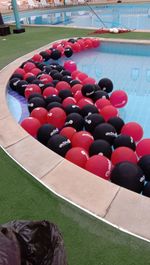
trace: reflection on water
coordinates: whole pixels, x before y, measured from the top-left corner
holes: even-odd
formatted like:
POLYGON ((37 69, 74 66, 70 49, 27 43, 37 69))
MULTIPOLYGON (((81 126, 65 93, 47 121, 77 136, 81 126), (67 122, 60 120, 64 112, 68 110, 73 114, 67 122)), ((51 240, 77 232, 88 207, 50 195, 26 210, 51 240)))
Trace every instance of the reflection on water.
POLYGON ((62 24, 67 25, 72 21, 71 18, 71 13, 70 15, 65 13, 70 13, 68 12, 61 12, 63 13, 59 12, 60 13, 56 12, 58 13, 53 13, 44 15, 36 16, 25 17, 21 19, 21 23, 24 24, 30 24, 45 25, 49 25, 47 24, 53 25, 62 24))
MULTIPOLYGON (((150 29, 150 4, 134 5, 125 5, 121 5, 99 6, 86 6, 70 8, 65 11, 65 9, 59 10, 60 11, 45 10, 45 14, 43 11, 33 11, 31 15, 29 15, 29 12, 24 14, 20 14, 22 23, 31 24, 35 24, 56 25, 58 24, 85 27, 97 27, 97 28, 105 26, 110 28, 117 27, 132 29, 150 29)), ((6 21, 13 19, 10 17, 6 17, 6 21)))

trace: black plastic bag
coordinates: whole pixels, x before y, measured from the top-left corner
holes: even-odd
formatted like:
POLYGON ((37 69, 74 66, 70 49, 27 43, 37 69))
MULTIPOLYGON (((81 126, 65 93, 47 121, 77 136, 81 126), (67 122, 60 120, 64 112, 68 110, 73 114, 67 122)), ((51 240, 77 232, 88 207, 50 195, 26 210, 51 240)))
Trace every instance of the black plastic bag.
MULTIPOLYGON (((13 221, 2 226, 2 227, 10 230, 14 233, 16 237, 20 247, 21 257, 21 265, 67 265, 66 256, 63 239, 59 230, 57 226, 47 221, 13 221)), ((16 265, 18 263, 12 263, 16 265)))
POLYGON ((4 228, 0 227, 0 265, 21 265, 20 249, 19 246, 17 239, 15 235, 11 230, 11 229, 4 228))

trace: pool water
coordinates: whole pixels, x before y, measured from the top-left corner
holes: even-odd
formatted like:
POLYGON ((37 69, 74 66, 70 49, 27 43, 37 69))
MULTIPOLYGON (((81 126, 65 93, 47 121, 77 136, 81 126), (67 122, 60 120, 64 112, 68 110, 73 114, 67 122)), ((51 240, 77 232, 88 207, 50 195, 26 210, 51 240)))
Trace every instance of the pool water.
MULTIPOLYGON (((125 4, 103 5, 97 5, 93 6, 86 2, 84 6, 72 7, 58 9, 42 10, 37 10, 25 12, 20 12, 20 20, 22 24, 29 24, 52 25, 63 25, 77 27, 94 27, 98 28, 105 27, 111 28, 114 27, 118 27, 130 29, 145 29, 150 30, 150 3, 138 4, 125 4)), ((4 15, 4 21, 7 22, 14 21, 14 17, 11 15, 4 15)))
MULTIPOLYGON (((111 79, 114 85, 114 91, 119 89, 127 91, 128 97, 128 104, 124 108, 119 110, 120 115, 126 122, 131 121, 135 121, 141 124, 144 130, 144 137, 150 137, 150 109, 149 105, 150 99, 150 63, 149 65, 150 57, 150 50, 148 45, 145 46, 140 44, 137 45, 133 44, 127 44, 103 42, 99 48, 87 50, 80 53, 75 54, 70 58, 77 63, 78 69, 86 73, 91 77, 95 78, 97 82, 102 78, 106 77, 111 79)), ((21 102, 18 97, 16 98, 21 105, 23 110, 19 117, 18 116, 18 105, 14 106, 12 98, 10 99, 11 94, 8 92, 8 104, 10 109, 12 113, 16 118, 19 123, 27 113, 27 109, 26 102, 21 102)), ((64 59, 61 59, 57 61, 62 64, 64 59)), ((21 100, 25 99, 21 96, 21 100)))

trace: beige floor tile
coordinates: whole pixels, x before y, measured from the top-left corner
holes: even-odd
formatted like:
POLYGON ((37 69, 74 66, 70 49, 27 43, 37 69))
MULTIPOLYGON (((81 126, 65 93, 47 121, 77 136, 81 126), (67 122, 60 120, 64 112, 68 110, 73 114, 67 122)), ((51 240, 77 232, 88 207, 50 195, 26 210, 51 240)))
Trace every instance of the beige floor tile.
POLYGON ((109 221, 127 230, 146 238, 150 239, 150 199, 141 195, 135 193, 121 187, 109 210, 105 218, 109 221))
POLYGON ((21 127, 15 120, 12 116, 9 116, 5 118, 0 120, 0 144, 5 148, 16 143, 24 138, 29 136, 26 131, 21 128, 21 127))
POLYGON ((59 156, 46 147, 44 146, 32 137, 29 136, 21 141, 20 141, 14 145, 6 149, 9 153, 14 158, 29 171, 37 177, 40 178, 44 176, 46 174, 51 170, 56 167, 56 165, 60 163, 63 159, 61 156, 59 156))
POLYGON ((82 169, 66 160, 65 160, 52 171, 42 179, 43 182, 50 187, 51 187, 57 192, 70 200, 92 212, 102 217, 104 216, 110 204, 114 198, 119 189, 119 187, 94 175, 87 171, 82 169))

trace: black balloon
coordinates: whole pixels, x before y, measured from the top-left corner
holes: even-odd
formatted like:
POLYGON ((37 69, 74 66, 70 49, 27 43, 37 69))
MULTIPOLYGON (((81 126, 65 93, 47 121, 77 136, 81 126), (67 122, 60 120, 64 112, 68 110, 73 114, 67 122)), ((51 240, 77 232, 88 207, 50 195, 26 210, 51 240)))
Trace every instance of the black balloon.
POLYGON ((109 158, 111 158, 112 150, 111 146, 107 141, 103 140, 98 139, 100 140, 95 140, 91 145, 89 149, 89 155, 91 156, 100 154, 105 156, 109 158))
POLYGON ((61 101, 62 101, 60 97, 56 95, 50 95, 52 96, 48 96, 45 100, 47 105, 50 103, 55 102, 61 103, 61 101))
POLYGON ((53 79, 53 77, 55 74, 60 74, 58 70, 53 70, 55 69, 51 70, 50 75, 53 79))
POLYGON ((41 81, 37 79, 36 79, 32 81, 32 84, 36 84, 43 90, 45 88, 45 84, 41 81))
POLYGON ((108 93, 102 90, 98 90, 97 92, 96 90, 92 96, 93 101, 96 102, 98 99, 103 98, 109 99, 109 97, 108 93))
POLYGON ((18 73, 14 73, 10 78, 10 80, 16 78, 20 79, 21 81, 23 79, 23 75, 18 73))
POLYGON ((123 163, 118 163, 112 170, 110 178, 112 182, 118 185, 128 189, 134 191, 138 193, 141 193, 144 184, 145 178, 143 175, 143 172, 139 166, 130 162, 121 162, 123 163))
POLYGON ((46 103, 44 99, 45 98, 36 97, 32 98, 28 101, 28 108, 30 113, 34 108, 39 107, 44 107, 45 108, 46 103))
POLYGON ((67 58, 71 57, 73 53, 72 49, 68 47, 66 49, 65 47, 64 53, 67 58))
POLYGON ((55 107, 58 107, 63 109, 63 107, 61 103, 57 102, 53 102, 49 103, 46 107, 46 108, 48 111, 55 107))
POLYGON ((69 126, 74 128, 78 131, 79 131, 83 129, 84 121, 83 117, 79 114, 77 113, 72 113, 68 115, 65 122, 65 128, 67 125, 67 127, 69 126))
POLYGON ((86 84, 85 86, 84 84, 81 90, 82 94, 86 97, 90 97, 90 98, 94 95, 95 89, 94 85, 90 84, 86 84))
POLYGON ((113 84, 111 80, 107 78, 102 78, 98 83, 99 86, 102 90, 107 92, 108 93, 112 92, 113 88, 113 84))
POLYGON ((71 72, 67 70, 63 70, 62 69, 61 74, 64 76, 68 75, 66 76, 71 76, 71 72))
POLYGON ((61 52, 59 50, 55 49, 53 49, 51 54, 51 58, 54 60, 58 60, 61 56, 61 52))
POLYGON ((28 102, 30 99, 37 97, 42 98, 44 97, 40 94, 36 92, 31 94, 30 94, 28 98, 28 102))
POLYGON ((59 80, 60 82, 63 78, 63 75, 62 74, 58 72, 59 73, 55 73, 53 76, 54 81, 55 80, 59 80))
POLYGON ((80 115, 80 107, 76 105, 72 104, 70 104, 65 107, 65 111, 67 115, 71 113, 79 113, 80 115))
POLYGON ((58 94, 59 97, 63 100, 68 97, 72 97, 73 96, 71 91, 68 89, 63 89, 65 90, 60 90, 58 94))
POLYGON ((107 123, 101 123, 101 124, 95 127, 93 134, 95 140, 100 139, 102 139, 107 141, 111 144, 113 144, 114 141, 117 136, 116 130, 115 129, 111 124, 107 123))
POLYGON ((119 135, 120 133, 122 128, 125 123, 124 122, 120 117, 111 117, 107 122, 111 124, 113 127, 114 125, 114 127, 119 135))
POLYGON ((12 78, 9 82, 9 86, 10 86, 12 90, 16 91, 17 87, 17 85, 20 81, 20 78, 12 78))
POLYGON ((72 77, 70 75, 66 75, 62 77, 62 81, 64 81, 70 84, 71 80, 72 82, 72 77))
POLYGON ((40 51, 40 55, 43 57, 44 61, 48 61, 51 57, 51 55, 47 52, 46 51, 42 51, 41 53, 40 51))
POLYGON ((141 168, 143 171, 146 178, 146 180, 148 180, 149 182, 150 178, 150 155, 145 155, 139 159, 138 164, 141 168))
POLYGON ((18 82, 16 87, 16 91, 21 95, 24 96, 24 93, 26 88, 28 84, 28 82, 24 80, 22 80, 18 82))
POLYGON ((50 138, 51 137, 54 135, 59 133, 59 132, 58 128, 57 128, 51 124, 45 124, 43 125, 39 128, 39 129, 37 133, 37 137, 38 141, 45 145, 47 145, 48 141, 50 138))
POLYGON ((150 181, 149 181, 144 185, 143 189, 143 193, 141 193, 145 196, 150 197, 150 181))
POLYGON ((89 104, 86 105, 81 108, 81 109, 80 113, 83 117, 88 116, 95 113, 98 113, 98 108, 97 110, 96 106, 89 104))
POLYGON ((29 83, 33 83, 33 81, 37 79, 36 76, 30 76, 24 79, 29 83))
POLYGON ((66 137, 59 134, 55 134, 57 135, 52 136, 49 140, 47 144, 47 147, 51 149, 51 150, 64 157, 65 157, 65 156, 67 152, 71 147, 71 143, 69 139, 66 138, 66 137))
POLYGON ((114 141, 113 144, 114 149, 115 149, 122 146, 127 147, 133 150, 134 152, 136 149, 136 145, 132 137, 125 135, 120 134, 114 141))
POLYGON ((81 84, 82 83, 78 80, 72 80, 71 82, 70 80, 70 85, 71 87, 77 84, 81 84))
POLYGON ((85 117, 84 125, 86 130, 92 133, 97 125, 102 124, 100 123, 104 123, 104 118, 99 114, 96 113, 89 115, 85 117))

